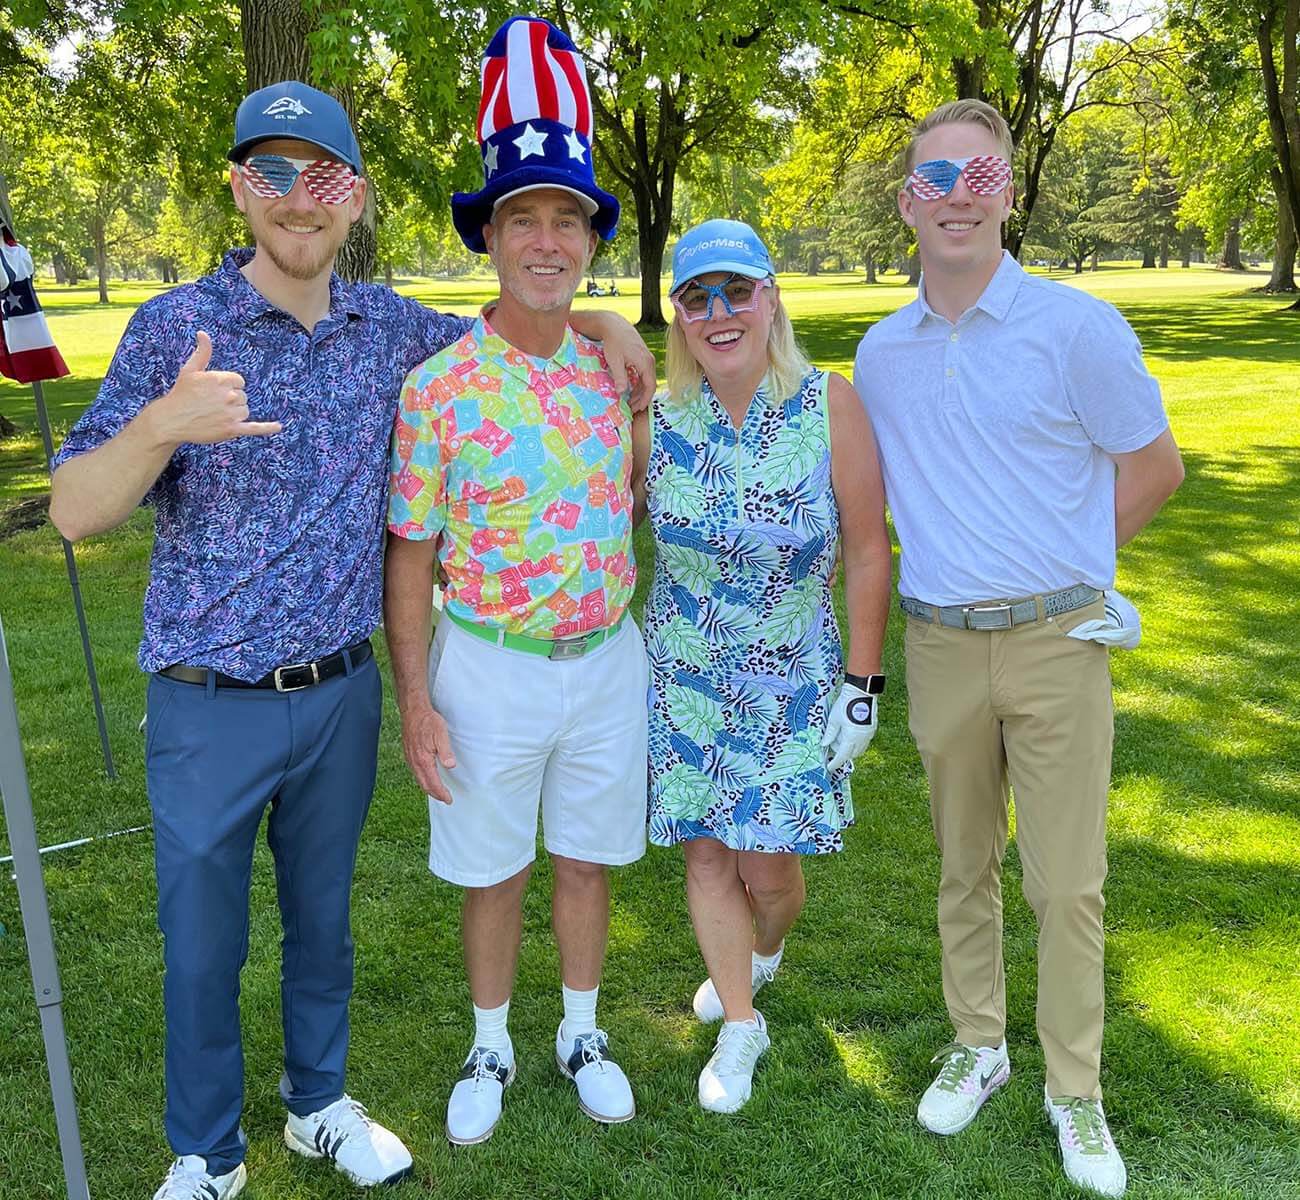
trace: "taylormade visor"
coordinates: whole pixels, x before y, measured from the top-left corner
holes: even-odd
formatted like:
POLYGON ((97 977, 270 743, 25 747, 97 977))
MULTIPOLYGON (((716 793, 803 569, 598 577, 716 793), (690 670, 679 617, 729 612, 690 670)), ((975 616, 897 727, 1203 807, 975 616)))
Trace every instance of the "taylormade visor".
POLYGON ((679 239, 673 251, 670 295, 692 279, 712 272, 730 272, 759 280, 776 274, 768 249, 759 236, 747 223, 723 219, 712 219, 694 227, 679 239))

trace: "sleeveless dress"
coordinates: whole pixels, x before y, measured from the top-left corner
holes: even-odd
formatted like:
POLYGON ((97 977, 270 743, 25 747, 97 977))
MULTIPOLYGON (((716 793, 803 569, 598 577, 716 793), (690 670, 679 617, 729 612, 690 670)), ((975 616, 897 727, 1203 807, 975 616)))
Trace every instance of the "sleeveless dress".
POLYGON ((652 674, 649 695, 649 839, 659 846, 709 836, 734 849, 813 854, 842 849, 842 829, 853 821, 848 763, 829 776, 821 740, 842 672, 841 643, 828 589, 839 540, 839 515, 831 486, 827 374, 813 370, 784 404, 774 406, 760 388, 738 429, 705 380, 697 397, 679 405, 657 396, 652 409, 652 441, 646 476, 648 507, 655 543, 655 572, 643 624, 652 674))

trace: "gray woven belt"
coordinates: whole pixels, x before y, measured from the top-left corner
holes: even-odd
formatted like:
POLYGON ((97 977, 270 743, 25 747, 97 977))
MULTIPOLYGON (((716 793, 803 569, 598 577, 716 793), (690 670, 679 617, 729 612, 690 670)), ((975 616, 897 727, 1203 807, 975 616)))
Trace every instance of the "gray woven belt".
POLYGON ((990 603, 962 606, 937 607, 906 596, 900 597, 900 606, 905 613, 929 622, 937 621, 947 627, 972 630, 999 630, 1039 619, 1039 603, 1041 599, 1043 617, 1052 617, 1081 608, 1102 596, 1102 592, 1089 586, 1080 584, 1056 592, 1007 603, 990 603))

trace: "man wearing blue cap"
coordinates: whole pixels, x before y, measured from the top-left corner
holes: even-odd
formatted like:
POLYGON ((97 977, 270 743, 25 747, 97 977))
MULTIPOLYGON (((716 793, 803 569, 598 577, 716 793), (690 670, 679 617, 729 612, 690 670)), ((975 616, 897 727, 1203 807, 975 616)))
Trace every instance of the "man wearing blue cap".
POLYGON ((553 1049, 561 1072, 573 1081, 582 1112, 604 1124, 634 1116, 633 1092, 595 1018, 610 916, 607 868, 641 858, 645 847, 646 663, 643 643, 627 612, 636 579, 631 542, 631 421, 597 346, 570 328, 570 304, 600 237, 613 236, 619 203, 595 184, 591 163, 591 108, 582 61, 568 37, 545 21, 517 16, 496 33, 484 58, 479 130, 485 181, 481 191, 453 197, 453 221, 467 247, 490 255, 502 291, 465 336, 412 371, 403 390, 392 461, 385 613, 408 763, 430 798, 430 869, 464 890, 463 933, 475 1036, 449 1101, 445 1132, 454 1144, 479 1143, 493 1135, 516 1064, 507 1019, 521 937, 523 897, 535 855, 539 804, 554 874, 552 918, 561 964, 563 1012, 553 1049), (431 650, 430 621, 435 559, 448 586, 431 650))
MULTIPOLYGON (((97 398, 71 432, 55 461, 50 517, 73 540, 118 526, 143 502, 155 506, 156 534, 139 661, 149 680, 146 762, 155 833, 160 925, 165 940, 166 1128, 176 1159, 154 1200, 229 1200, 245 1186, 239 974, 248 950, 250 871, 258 826, 267 807, 283 929, 282 1007, 287 1146, 303 1156, 330 1159, 352 1182, 365 1186, 401 1178, 413 1165, 405 1146, 343 1091, 354 958, 348 905, 356 852, 375 779, 381 684, 368 637, 379 622, 386 461, 401 380, 412 365, 465 334, 469 321, 432 312, 379 286, 346 283, 333 273, 335 257, 364 204, 366 186, 357 142, 342 107, 321 91, 291 80, 254 92, 238 108, 230 183, 235 202, 248 221, 256 249, 231 251, 215 273, 148 302, 131 319, 97 398)), ((619 325, 598 319, 592 333, 619 325)))

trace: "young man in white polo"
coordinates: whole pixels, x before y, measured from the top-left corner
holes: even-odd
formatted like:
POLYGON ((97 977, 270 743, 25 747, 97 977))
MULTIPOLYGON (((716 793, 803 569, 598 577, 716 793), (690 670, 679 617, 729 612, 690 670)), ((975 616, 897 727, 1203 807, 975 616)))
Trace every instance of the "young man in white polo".
POLYGON ((1077 625, 1104 616, 1103 590, 1114 586, 1116 548, 1136 536, 1183 479, 1181 459, 1136 337, 1115 308, 1076 289, 1028 276, 1001 245, 1001 228, 1013 205, 1011 137, 1002 116, 978 100, 946 104, 919 122, 908 149, 900 212, 917 237, 923 272, 917 299, 868 330, 857 353, 854 383, 871 415, 900 546, 910 725, 929 778, 933 824, 942 855, 939 912, 945 998, 956 1036, 935 1058, 939 1072, 918 1106, 918 1119, 933 1132, 952 1135, 969 1125, 988 1096, 1008 1080, 1002 940, 1001 866, 1007 838, 1008 788, 1014 791, 1024 890, 1039 926, 1037 1024, 1046 1062, 1045 1109, 1057 1131, 1066 1174, 1075 1183, 1110 1197, 1123 1194, 1127 1173, 1105 1122, 1099 1077, 1104 1007, 1102 887, 1106 872, 1105 822, 1113 730, 1108 651, 1102 643, 1067 636, 1077 625))
POLYGON ((622 1122, 635 1114, 631 1089, 594 1018, 610 918, 607 867, 635 861, 645 850, 647 664, 640 635, 627 612, 633 589, 630 419, 596 344, 573 333, 569 307, 600 237, 613 236, 618 202, 596 186, 591 168, 591 110, 582 61, 565 35, 544 21, 518 16, 497 31, 484 61, 479 130, 485 168, 484 188, 453 199, 453 221, 468 247, 491 256, 501 293, 463 338, 413 371, 404 387, 393 451, 385 611, 407 761, 429 795, 432 872, 464 888, 463 938, 475 1023, 473 1045, 449 1100, 445 1132, 454 1144, 478 1143, 492 1136, 516 1063, 506 1024, 522 929, 522 902, 535 852, 539 801, 554 872, 553 924, 561 961, 564 1016, 553 1048, 561 1071, 574 1080, 582 1111, 600 1123, 622 1122), (444 607, 430 650, 429 633, 435 562, 445 582, 444 607))

